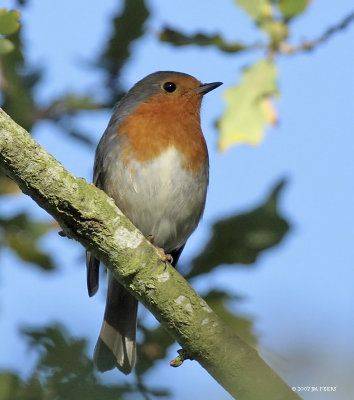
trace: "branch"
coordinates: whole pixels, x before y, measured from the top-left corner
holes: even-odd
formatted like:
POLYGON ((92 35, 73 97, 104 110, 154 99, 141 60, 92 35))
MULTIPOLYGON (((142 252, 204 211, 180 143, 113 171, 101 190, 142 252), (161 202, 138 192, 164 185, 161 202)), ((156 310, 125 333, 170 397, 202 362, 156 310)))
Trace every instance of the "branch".
POLYGON ((195 359, 228 391, 239 400, 253 400, 266 399, 279 400, 299 398, 270 368, 259 356, 257 352, 243 341, 227 326, 216 315, 177 271, 168 264, 162 262, 158 252, 119 210, 112 199, 92 184, 88 184, 84 179, 75 177, 33 140, 31 136, 0 109, 0 167, 19 185, 23 192, 30 196, 57 220, 67 236, 78 241, 90 251, 112 271, 117 280, 146 306, 180 344, 191 359, 195 359))
POLYGON ((314 49, 318 45, 323 43, 332 37, 332 35, 347 28, 350 23, 354 21, 354 11, 348 15, 340 22, 328 28, 318 37, 311 40, 307 40, 303 41, 300 45, 294 46, 290 45, 284 41, 280 45, 280 52, 284 54, 292 54, 301 52, 306 51, 310 51, 314 49))

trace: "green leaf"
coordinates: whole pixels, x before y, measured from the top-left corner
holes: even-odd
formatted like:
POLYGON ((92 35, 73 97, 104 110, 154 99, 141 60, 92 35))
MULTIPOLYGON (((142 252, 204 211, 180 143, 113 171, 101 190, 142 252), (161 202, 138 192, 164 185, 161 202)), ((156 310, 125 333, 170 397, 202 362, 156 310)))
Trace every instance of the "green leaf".
POLYGON ((250 264, 254 263, 261 252, 270 248, 280 243, 289 229, 289 224, 278 212, 278 197, 285 183, 281 180, 274 188, 263 204, 252 211, 246 213, 233 216, 219 221, 214 224, 211 238, 200 255, 195 258, 192 263, 192 268, 187 277, 191 278, 203 273, 207 273, 219 265, 224 264, 250 264))
POLYGON ((79 111, 86 110, 95 110, 101 108, 101 106, 99 103, 89 96, 81 96, 73 93, 67 95, 58 102, 58 105, 65 108, 67 114, 74 114, 79 111))
POLYGON ((3 55, 8 53, 14 50, 15 47, 13 43, 9 40, 4 38, 0 38, 0 55, 3 55))
POLYGON ((144 25, 150 14, 144 0, 124 0, 123 9, 121 12, 121 2, 117 3, 119 8, 119 13, 114 17, 111 38, 107 41, 107 45, 102 54, 98 65, 106 71, 108 77, 106 86, 109 91, 109 99, 106 106, 113 106, 125 94, 119 78, 121 70, 130 57, 131 53, 131 47, 134 41, 135 41, 144 35, 145 31, 144 25))
POLYGON ((101 399, 110 400, 125 399, 127 395, 134 393, 136 398, 138 397, 147 398, 136 393, 146 394, 153 393, 158 395, 162 395, 167 392, 157 389, 151 389, 145 386, 139 376, 137 384, 130 384, 123 381, 113 384, 102 382, 94 366, 91 355, 87 356, 87 339, 72 337, 62 325, 55 324, 43 328, 22 330, 26 337, 32 350, 37 350, 39 354, 38 361, 34 372, 31 377, 40 376, 44 394, 43 397, 22 397, 17 400, 43 400, 47 399, 70 400, 78 399, 93 400, 101 399))
POLYGON ((280 11, 283 15, 286 20, 288 20, 294 17, 303 13, 307 7, 310 1, 311 0, 279 0, 278 2, 278 6, 280 11))
POLYGON ((0 375, 0 400, 18 399, 18 393, 21 385, 19 377, 13 373, 7 371, 3 371, 0 375))
POLYGON ((198 33, 194 35, 190 36, 184 34, 180 32, 174 30, 170 28, 164 28, 164 30, 160 33, 159 37, 161 41, 170 43, 176 46, 194 45, 203 46, 215 46, 222 51, 229 53, 235 53, 247 49, 247 47, 241 43, 237 42, 233 43, 229 43, 225 42, 221 35, 217 34, 213 35, 207 35, 202 33, 198 33))
POLYGON ((86 111, 97 110, 102 108, 102 104, 98 102, 90 96, 86 95, 81 95, 73 93, 69 93, 64 96, 54 101, 45 108, 42 112, 44 118, 52 119, 56 120, 62 116, 73 115, 81 111, 86 111))
POLYGON ((40 77, 40 73, 29 68, 25 59, 22 49, 21 30, 10 37, 16 47, 13 51, 1 57, 2 91, 2 103, 1 107, 21 126, 29 132, 36 120, 37 116, 33 95, 33 90, 35 86, 39 81, 40 77))
POLYGON ((284 22, 278 21, 271 19, 266 19, 259 24, 260 28, 270 36, 273 48, 277 48, 280 42, 284 40, 288 37, 289 34, 288 27, 284 22))
POLYGON ((4 370, 0 374, 0 400, 45 400, 43 396, 41 385, 39 381, 35 376, 31 377, 27 383, 23 382, 23 381, 19 376, 12 372, 4 370))
POLYGON ((212 291, 203 297, 207 303, 219 317, 247 343, 252 346, 257 346, 257 338, 252 332, 252 320, 244 316, 235 315, 228 309, 227 305, 230 301, 235 300, 235 296, 231 296, 225 292, 217 291, 212 291))
POLYGON ((277 119, 274 107, 270 106, 270 97, 278 94, 276 83, 277 68, 273 62, 269 60, 263 60, 243 71, 242 80, 240 84, 225 91, 225 97, 227 104, 227 108, 218 125, 220 130, 219 145, 220 150, 223 151, 234 144, 245 143, 256 145, 262 140, 264 127, 266 123, 274 125, 277 119))
POLYGON ((101 64, 111 75, 117 75, 126 61, 130 56, 130 47, 133 42, 145 33, 144 25, 149 15, 149 11, 144 0, 125 0, 124 2, 123 11, 118 14, 113 20, 113 31, 107 47, 101 57, 101 64))
POLYGON ((7 11, 7 9, 5 8, 0 10, 0 34, 5 35, 13 34, 14 33, 18 30, 20 26, 20 22, 18 21, 21 15, 19 11, 13 10, 7 11))
POLYGON ((8 219, 0 218, 0 236, 4 245, 10 247, 22 260, 36 264, 45 270, 54 270, 54 265, 52 260, 49 255, 41 251, 38 247, 38 240, 53 227, 53 223, 45 223, 35 222, 30 219, 27 214, 20 214, 8 219))
MULTIPOLYGON (((236 2, 239 6, 243 8, 245 12, 247 12, 257 23, 264 18, 268 18, 271 16, 272 12, 271 0, 236 0, 236 2)), ((298 0, 294 0, 292 1, 296 1, 298 0)))
MULTIPOLYGON (((257 25, 265 32, 271 37, 271 45, 273 48, 277 48, 280 42, 288 37, 288 29, 287 25, 283 21, 279 21, 274 18, 273 6, 274 0, 236 0, 237 4, 243 8, 254 20, 257 25)), ((296 4, 297 0, 290 0, 292 2, 296 4)))

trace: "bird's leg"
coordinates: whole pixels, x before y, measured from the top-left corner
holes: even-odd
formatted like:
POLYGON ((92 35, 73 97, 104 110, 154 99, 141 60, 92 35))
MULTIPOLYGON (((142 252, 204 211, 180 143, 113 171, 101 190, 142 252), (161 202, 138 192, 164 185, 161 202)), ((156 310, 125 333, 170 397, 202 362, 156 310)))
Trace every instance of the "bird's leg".
POLYGON ((155 238, 153 234, 149 234, 148 236, 148 240, 149 240, 151 244, 154 244, 154 240, 155 238))
POLYGON ((160 254, 162 261, 164 262, 169 261, 167 262, 172 263, 173 261, 173 256, 172 258, 171 254, 166 254, 163 248, 157 247, 156 248, 160 254))
MULTIPOLYGON (((167 261, 171 263, 173 262, 173 258, 170 254, 166 254, 163 248, 162 248, 155 246, 158 251, 160 254, 162 261, 165 262, 167 261)), ((148 236, 148 240, 149 240, 151 244, 154 244, 154 240, 155 238, 153 234, 149 234, 148 236)))

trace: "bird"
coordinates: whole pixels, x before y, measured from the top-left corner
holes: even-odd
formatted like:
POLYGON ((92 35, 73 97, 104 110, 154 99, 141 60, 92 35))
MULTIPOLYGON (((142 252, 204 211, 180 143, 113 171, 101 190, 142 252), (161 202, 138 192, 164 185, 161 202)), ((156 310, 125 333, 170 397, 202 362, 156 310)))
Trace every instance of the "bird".
MULTIPOLYGON (((207 146, 201 129, 200 118, 200 109, 203 95, 220 86, 223 82, 202 83, 191 75, 173 71, 157 71, 143 78, 130 89, 115 106, 112 116, 96 150, 93 177, 93 183, 108 194, 115 202, 117 206, 146 237, 157 247, 163 250, 175 268, 187 240, 199 223, 204 210, 209 177, 209 162, 207 146)), ((94 353, 94 362, 98 370, 102 372, 116 368, 128 375, 133 370, 136 359, 136 336, 138 301, 108 272, 108 288, 104 319, 94 353)), ((89 296, 93 296, 98 291, 99 260, 86 251, 87 281, 89 296)))

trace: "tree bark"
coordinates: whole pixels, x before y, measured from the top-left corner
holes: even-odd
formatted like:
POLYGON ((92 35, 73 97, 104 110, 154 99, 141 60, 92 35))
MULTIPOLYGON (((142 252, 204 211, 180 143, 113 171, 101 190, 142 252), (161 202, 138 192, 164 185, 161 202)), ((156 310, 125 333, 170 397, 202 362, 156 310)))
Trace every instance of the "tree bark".
POLYGON ((269 399, 274 400, 299 399, 298 395, 291 390, 259 356, 256 350, 243 341, 210 309, 206 303, 171 265, 162 262, 158 252, 122 213, 105 193, 83 179, 75 177, 37 143, 33 139, 29 133, 15 123, 4 111, 0 109, 0 168, 17 183, 23 192, 28 195, 56 219, 67 236, 78 241, 106 265, 111 270, 118 281, 146 306, 178 342, 189 357, 197 361, 233 396, 239 400, 250 400, 269 399))

